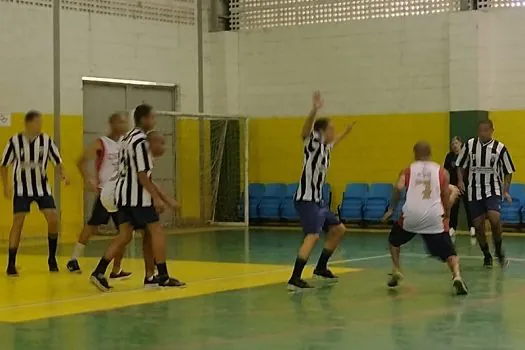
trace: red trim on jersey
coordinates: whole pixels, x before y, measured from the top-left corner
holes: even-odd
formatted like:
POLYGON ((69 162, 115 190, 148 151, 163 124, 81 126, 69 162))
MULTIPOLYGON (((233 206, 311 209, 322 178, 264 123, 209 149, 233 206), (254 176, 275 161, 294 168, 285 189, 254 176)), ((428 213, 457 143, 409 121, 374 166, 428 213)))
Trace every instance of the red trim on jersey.
POLYGON ((97 175, 97 181, 101 182, 100 181, 99 174, 103 163, 106 151, 104 143, 100 137, 98 140, 99 144, 100 142, 101 149, 97 150, 96 155, 95 163, 95 167, 97 175))

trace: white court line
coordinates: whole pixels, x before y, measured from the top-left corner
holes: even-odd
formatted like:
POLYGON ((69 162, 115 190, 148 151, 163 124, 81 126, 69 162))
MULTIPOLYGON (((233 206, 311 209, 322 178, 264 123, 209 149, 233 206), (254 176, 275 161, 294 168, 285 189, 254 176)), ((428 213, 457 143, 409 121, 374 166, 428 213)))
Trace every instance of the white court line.
MULTIPOLYGON (((143 287, 122 291, 102 292, 92 295, 57 300, 19 305, 0 307, 0 311, 4 311, 21 309, 42 306, 61 304, 73 301, 81 301, 95 299, 103 297, 107 295, 120 295, 131 294, 148 290, 143 287)), ((287 268, 282 268, 264 271, 241 274, 223 277, 212 278, 188 282, 188 286, 185 288, 191 288, 192 285, 218 281, 230 280, 252 276, 264 275, 281 272, 290 271, 292 267, 285 267, 287 268)), ((330 264, 342 264, 352 262, 366 261, 390 257, 390 253, 381 255, 371 256, 351 259, 337 260, 330 262, 330 264)), ((313 264, 309 264, 308 266, 313 266, 313 264)), ((178 288, 170 288, 172 290, 178 288)), ((133 304, 125 306, 133 306, 133 304)))
MULTIPOLYGON (((414 253, 401 253, 401 256, 414 257, 423 258, 428 257, 430 256, 426 254, 414 253)), ((484 258, 481 256, 463 256, 459 255, 460 260, 461 259, 477 260, 481 260, 484 258)), ((525 258, 516 258, 508 257, 506 258, 510 261, 519 262, 525 262, 525 258)))

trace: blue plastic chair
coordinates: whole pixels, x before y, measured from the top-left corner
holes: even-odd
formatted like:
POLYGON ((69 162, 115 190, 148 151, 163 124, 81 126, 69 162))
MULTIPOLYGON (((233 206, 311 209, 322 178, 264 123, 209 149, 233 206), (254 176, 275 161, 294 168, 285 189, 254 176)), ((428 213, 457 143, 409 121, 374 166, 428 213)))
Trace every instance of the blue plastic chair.
MULTIPOLYGON (((265 190, 265 185, 260 183, 253 183, 249 185, 248 189, 249 197, 249 220, 255 220, 259 218, 258 208, 263 194, 265 190)), ((244 219, 244 200, 241 200, 240 204, 238 208, 239 212, 239 217, 244 219)), ((241 197, 244 198, 244 192, 241 197)))
POLYGON ((381 220, 389 205, 392 194, 393 187, 392 184, 382 183, 377 183, 371 185, 369 190, 364 209, 364 221, 377 222, 381 220))
POLYGON ((522 222, 522 217, 523 205, 525 202, 525 185, 521 184, 511 184, 509 193, 512 198, 512 204, 505 201, 502 202, 501 211, 501 220, 503 224, 518 224, 522 222))
POLYGON ((343 199, 341 204, 339 207, 339 212, 340 218, 344 221, 361 221, 363 217, 363 208, 366 198, 368 190, 368 184, 360 183, 356 183, 354 184, 347 184, 345 190, 343 194, 343 199))
POLYGON ((259 204, 259 217, 264 220, 279 220, 281 216, 280 215, 280 210, 281 204, 286 194, 287 186, 281 183, 273 183, 269 184, 266 184, 264 193, 259 204))
POLYGON ((296 210, 294 206, 294 197, 298 187, 298 183, 288 184, 286 190, 286 194, 282 202, 280 211, 282 219, 288 221, 293 221, 300 220, 296 210))

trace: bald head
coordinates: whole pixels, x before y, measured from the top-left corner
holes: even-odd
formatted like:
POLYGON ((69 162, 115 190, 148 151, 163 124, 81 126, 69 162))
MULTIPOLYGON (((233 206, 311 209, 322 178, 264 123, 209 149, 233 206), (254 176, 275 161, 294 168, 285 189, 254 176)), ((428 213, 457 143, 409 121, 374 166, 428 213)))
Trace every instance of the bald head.
POLYGON ((162 133, 158 131, 153 130, 149 132, 148 131, 147 137, 150 147, 151 152, 154 157, 160 157, 164 154, 165 150, 165 142, 164 137, 162 133))
POLYGON ((119 137, 123 135, 127 132, 128 128, 128 120, 127 116, 123 113, 121 113, 117 112, 110 115, 108 122, 109 122, 110 130, 111 134, 115 136, 115 137, 119 137))
POLYGON ((427 160, 430 158, 431 154, 431 147, 429 143, 424 141, 420 141, 415 144, 413 149, 414 153, 414 156, 416 160, 427 160))

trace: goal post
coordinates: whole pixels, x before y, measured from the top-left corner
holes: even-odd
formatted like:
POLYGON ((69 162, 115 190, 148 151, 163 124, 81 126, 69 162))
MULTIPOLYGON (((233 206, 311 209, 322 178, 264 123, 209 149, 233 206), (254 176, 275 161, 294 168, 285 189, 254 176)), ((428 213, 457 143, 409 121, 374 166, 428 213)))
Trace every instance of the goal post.
POLYGON ((160 220, 167 226, 176 226, 233 225, 248 226, 249 220, 248 174, 249 166, 249 119, 243 116, 206 114, 163 111, 157 111, 157 130, 163 133, 166 144, 166 152, 164 156, 156 160, 152 176, 154 181, 165 191, 174 196, 179 202, 181 206, 179 213, 164 213, 160 220))

